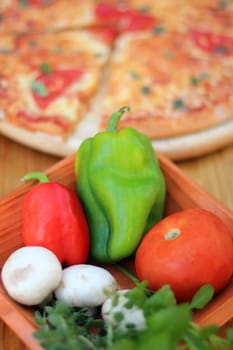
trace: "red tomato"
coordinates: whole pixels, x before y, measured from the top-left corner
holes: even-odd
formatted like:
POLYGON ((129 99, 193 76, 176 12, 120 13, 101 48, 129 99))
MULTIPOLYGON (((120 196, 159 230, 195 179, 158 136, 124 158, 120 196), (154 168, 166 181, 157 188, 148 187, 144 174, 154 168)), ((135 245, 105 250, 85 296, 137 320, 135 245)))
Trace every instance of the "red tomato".
POLYGON ((208 211, 198 208, 194 208, 181 211, 166 217, 152 227, 150 231, 146 234, 136 252, 135 265, 137 275, 140 280, 147 280, 149 284, 149 289, 156 290, 165 284, 169 284, 175 294, 177 301, 189 301, 200 287, 205 284, 212 284, 216 292, 220 291, 229 281, 233 272, 233 243, 231 235, 225 224, 216 216, 208 211))

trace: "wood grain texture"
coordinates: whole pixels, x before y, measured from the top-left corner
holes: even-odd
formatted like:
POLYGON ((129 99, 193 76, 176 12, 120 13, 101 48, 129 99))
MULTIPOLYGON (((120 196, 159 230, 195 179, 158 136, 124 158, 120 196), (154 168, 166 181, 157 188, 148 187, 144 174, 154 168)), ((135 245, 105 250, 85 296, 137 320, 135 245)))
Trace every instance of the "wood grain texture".
MULTIPOLYGON (((225 216, 225 211, 224 206, 233 211, 233 145, 217 152, 212 153, 207 156, 177 163, 178 167, 193 180, 198 183, 223 204, 221 211, 221 215, 225 216)), ((38 170, 43 171, 51 166, 56 168, 56 164, 61 158, 48 155, 28 148, 18 144, 0 135, 0 200, 13 191, 14 193, 21 184, 20 180, 23 175, 28 172, 38 170)), ((25 346, 4 323, 0 323, 0 350, 27 350, 25 346)), ((181 179, 178 184, 174 187, 174 196, 182 191, 185 181, 181 179)), ((182 201, 182 197, 177 197, 177 208, 180 204, 179 201, 182 201)), ((233 321, 229 321, 228 325, 233 325, 233 321)), ((64 172, 61 177, 67 177, 64 172)), ((9 316, 6 309, 6 319, 9 316)), ((205 313, 200 318, 205 319, 205 313)), ((221 306, 219 306, 219 312, 221 312, 221 306)), ((229 304, 232 305, 232 298, 229 304)), ((230 290, 226 292, 232 294, 230 290)), ((170 186, 172 186, 172 178, 170 186)), ((190 191, 193 186, 191 184, 190 191)), ((197 201, 201 201, 200 197, 197 201)), ((166 209, 169 213, 169 208, 166 209)))
POLYGON ((21 185, 20 179, 21 179, 23 175, 31 171, 36 171, 34 170, 42 171, 49 167, 61 159, 57 157, 48 155, 38 151, 36 151, 16 143, 0 135, 0 199, 17 187, 21 185))
POLYGON ((217 152, 214 152, 206 156, 183 162, 177 162, 176 164, 191 178, 198 183, 204 188, 211 193, 218 199, 224 203, 229 209, 233 210, 233 145, 221 150, 217 152))

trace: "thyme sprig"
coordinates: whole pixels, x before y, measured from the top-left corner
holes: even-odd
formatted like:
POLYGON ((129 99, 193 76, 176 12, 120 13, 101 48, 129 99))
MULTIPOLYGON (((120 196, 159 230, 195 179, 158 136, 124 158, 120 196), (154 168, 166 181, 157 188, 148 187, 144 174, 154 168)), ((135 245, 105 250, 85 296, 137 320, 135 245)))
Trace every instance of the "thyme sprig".
MULTIPOLYGON (((121 329, 115 324, 110 324, 106 325, 101 317, 100 309, 76 308, 70 307, 59 301, 55 301, 54 304, 45 306, 42 311, 37 310, 35 314, 36 321, 40 328, 35 332, 35 336, 38 340, 44 349, 49 350, 124 350, 144 350, 146 345, 146 350, 152 350, 156 349, 167 350, 229 350, 233 348, 233 329, 228 329, 224 339, 218 335, 219 329, 217 325, 212 325, 201 327, 192 321, 192 315, 194 310, 203 308, 213 297, 214 291, 212 285, 205 285, 198 291, 190 303, 186 303, 178 304, 170 287, 166 285, 154 293, 148 293, 147 282, 136 283, 136 287, 131 290, 126 294, 128 299, 127 306, 129 308, 136 305, 142 309, 146 320, 146 329, 138 331, 134 330, 130 324, 128 328, 121 329)), ((122 319, 118 312, 115 319, 120 323, 122 319)), ((118 302, 118 298, 114 298, 114 303, 118 302)))

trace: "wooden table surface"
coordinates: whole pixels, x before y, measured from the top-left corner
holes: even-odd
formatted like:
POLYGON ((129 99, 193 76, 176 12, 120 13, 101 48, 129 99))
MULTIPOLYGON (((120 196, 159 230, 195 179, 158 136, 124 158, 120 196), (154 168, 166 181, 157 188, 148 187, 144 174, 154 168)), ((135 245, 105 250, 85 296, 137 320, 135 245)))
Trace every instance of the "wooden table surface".
MULTIPOLYGON (((233 210, 233 145, 226 148, 199 158, 182 161, 176 163, 185 173, 221 201, 231 210, 233 210)), ((20 186, 20 180, 23 175, 31 171, 42 171, 49 167, 61 159, 60 158, 37 151, 16 143, 0 135, 0 200, 16 187, 20 186)), ((3 324, 0 323, 0 350, 23 349, 22 345, 3 324), (7 338, 7 347, 3 345, 6 343, 7 338), (9 338, 11 343, 9 343, 9 338)))

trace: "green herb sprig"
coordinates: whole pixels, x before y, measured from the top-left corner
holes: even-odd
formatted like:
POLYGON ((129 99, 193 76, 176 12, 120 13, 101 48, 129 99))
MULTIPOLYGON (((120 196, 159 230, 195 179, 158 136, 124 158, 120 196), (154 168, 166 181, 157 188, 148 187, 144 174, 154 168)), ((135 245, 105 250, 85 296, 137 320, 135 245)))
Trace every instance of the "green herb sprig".
POLYGON ((50 64, 46 62, 42 62, 44 63, 41 63, 40 68, 41 72, 42 72, 47 75, 50 75, 52 73, 52 69, 50 64))
MULTIPOLYGON (((146 345, 146 350, 153 350, 157 349, 166 350, 229 350, 233 348, 233 330, 229 329, 224 339, 218 335, 219 328, 215 325, 200 327, 192 321, 192 315, 194 310, 203 308, 212 299, 214 292, 212 285, 205 285, 198 291, 190 303, 177 304, 173 292, 167 284, 156 292, 148 292, 147 286, 147 282, 141 282, 126 294, 128 300, 126 307, 130 308, 136 305, 142 309, 146 320, 146 328, 139 331, 134 330, 130 325, 122 330, 116 325, 106 325, 100 315, 100 311, 97 309, 91 311, 86 308, 79 309, 68 306, 57 300, 53 306, 46 306, 42 312, 36 311, 35 318, 40 328, 35 334, 42 347, 47 350, 120 350, 124 349, 129 350, 144 350, 146 345)), ((121 322, 122 318, 118 311, 115 320, 121 322)), ((114 303, 118 303, 118 299, 116 296, 114 303)))
POLYGON ((46 97, 48 96, 48 92, 47 88, 44 83, 39 81, 33 80, 31 83, 31 88, 38 96, 42 97, 46 97))

